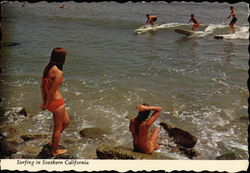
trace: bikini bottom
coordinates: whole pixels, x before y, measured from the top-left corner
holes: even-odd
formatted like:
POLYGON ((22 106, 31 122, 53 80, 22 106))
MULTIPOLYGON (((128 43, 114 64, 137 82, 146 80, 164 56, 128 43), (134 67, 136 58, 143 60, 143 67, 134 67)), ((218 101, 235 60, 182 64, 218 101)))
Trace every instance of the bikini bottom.
POLYGON ((65 105, 63 97, 62 99, 52 101, 48 106, 47 109, 48 111, 53 112, 55 111, 60 107, 64 105, 65 105))

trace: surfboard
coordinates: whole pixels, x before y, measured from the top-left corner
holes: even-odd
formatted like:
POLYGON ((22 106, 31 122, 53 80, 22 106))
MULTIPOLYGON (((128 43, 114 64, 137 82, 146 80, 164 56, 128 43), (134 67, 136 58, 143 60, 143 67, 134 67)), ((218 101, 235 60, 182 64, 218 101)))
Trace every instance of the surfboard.
POLYGON ((175 29, 174 31, 178 33, 183 34, 189 36, 193 34, 195 32, 191 30, 175 29))
POLYGON ((156 25, 156 26, 151 27, 153 26, 144 26, 140 28, 133 30, 137 33, 142 33, 150 31, 155 31, 160 28, 156 25))

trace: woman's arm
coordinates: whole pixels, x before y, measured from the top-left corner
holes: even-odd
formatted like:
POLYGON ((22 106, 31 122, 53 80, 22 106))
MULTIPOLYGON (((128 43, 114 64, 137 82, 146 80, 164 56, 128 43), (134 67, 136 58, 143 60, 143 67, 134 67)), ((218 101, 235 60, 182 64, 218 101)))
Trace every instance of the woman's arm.
POLYGON ((147 120, 146 121, 146 125, 151 126, 154 122, 159 116, 162 109, 161 107, 155 106, 149 106, 145 109, 147 110, 151 110, 154 111, 154 112, 151 117, 147 120))
POLYGON ((46 104, 45 104, 47 99, 46 98, 46 94, 44 88, 43 80, 42 78, 41 87, 40 85, 41 89, 42 103, 40 107, 42 109, 40 110, 45 110, 46 108, 46 104))
MULTIPOLYGON (((55 92, 56 92, 60 85, 63 79, 62 74, 63 76, 63 72, 59 70, 56 66, 52 67, 51 70, 52 70, 50 76, 49 74, 51 81, 52 79, 51 83, 52 83, 49 89, 48 97, 49 97, 53 96, 55 92)), ((49 98, 48 100, 50 100, 49 98)))
POLYGON ((141 105, 137 105, 136 108, 138 111, 148 111, 148 110, 152 111, 150 110, 154 111, 154 112, 151 117, 147 120, 146 119, 146 124, 149 126, 151 126, 155 120, 159 117, 160 113, 160 112, 162 109, 161 107, 157 106, 151 106, 141 105))

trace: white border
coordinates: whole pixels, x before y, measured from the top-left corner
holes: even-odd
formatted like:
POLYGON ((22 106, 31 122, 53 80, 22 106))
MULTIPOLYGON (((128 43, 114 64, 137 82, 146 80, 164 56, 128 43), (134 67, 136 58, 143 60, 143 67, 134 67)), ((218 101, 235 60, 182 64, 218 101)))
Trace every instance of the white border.
POLYGON ((168 171, 179 171, 183 170, 190 171, 223 171, 232 172, 247 171, 248 165, 249 165, 248 160, 216 160, 212 161, 208 160, 150 160, 94 160, 72 159, 67 160, 51 159, 1 159, 1 170, 5 170, 14 171, 16 170, 21 171, 38 171, 42 170, 53 171, 67 171, 71 170, 80 171, 102 171, 104 170, 109 171, 113 170, 125 172, 130 170, 137 171, 153 171, 161 170, 168 171), (55 161, 63 163, 61 164, 42 164, 45 163, 53 162, 55 161), (40 161, 40 165, 36 163, 40 161), (81 164, 73 164, 77 162, 81 164), (24 164, 25 162, 30 164, 24 164), (23 164, 17 164, 22 163, 23 164))

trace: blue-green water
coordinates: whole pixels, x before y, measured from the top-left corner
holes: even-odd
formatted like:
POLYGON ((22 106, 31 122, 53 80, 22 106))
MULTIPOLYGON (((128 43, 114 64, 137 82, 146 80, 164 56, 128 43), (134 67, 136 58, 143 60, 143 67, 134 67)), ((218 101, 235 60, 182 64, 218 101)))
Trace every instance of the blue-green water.
MULTIPOLYGON (((51 51, 55 47, 64 47, 68 52, 64 70, 65 81, 61 87, 72 122, 63 134, 62 139, 66 137, 79 137, 78 131, 87 127, 99 127, 107 130, 113 134, 109 137, 120 145, 132 147, 132 139, 128 129, 129 119, 137 114, 134 106, 145 102, 149 104, 164 107, 159 119, 155 122, 155 126, 159 126, 159 122, 166 121, 186 129, 199 138, 196 148, 202 155, 197 159, 213 159, 217 156, 229 151, 237 152, 237 159, 247 159, 247 131, 248 121, 241 118, 247 116, 247 103, 248 93, 247 84, 248 72, 248 20, 249 10, 246 3, 240 3, 234 4, 238 17, 236 34, 232 34, 228 24, 230 20, 224 21, 230 12, 229 8, 231 4, 226 3, 156 2, 146 3, 140 2, 134 3, 130 2, 124 3, 109 2, 89 3, 64 2, 65 8, 58 8, 62 3, 49 3, 45 2, 33 3, 26 3, 25 7, 21 7, 22 2, 2 2, 2 22, 3 42, 17 42, 21 45, 10 47, 1 47, 1 68, 2 66, 1 83, 2 107, 8 109, 19 106, 24 107, 31 113, 35 115, 28 124, 22 124, 22 120, 15 123, 26 131, 38 132, 51 132, 52 117, 48 111, 41 112, 39 107, 41 103, 40 82, 42 72, 49 60, 51 51), (145 24, 147 12, 158 16, 157 24, 163 28, 153 32, 137 34, 133 31, 145 24), (191 13, 195 14, 202 26, 193 36, 187 37, 173 31, 178 28, 191 29, 191 24, 187 24, 191 13), (223 34, 226 38, 222 40, 213 39, 216 34, 223 34)), ((99 141, 88 141, 69 145, 81 158, 88 158, 92 156, 99 141)), ((162 147, 159 151, 163 153, 172 153, 166 148, 162 147)), ((183 155, 175 154, 176 159, 186 159, 183 155)), ((161 130, 160 137, 166 138, 165 132, 161 130)), ((9 123, 13 123, 9 118, 9 123)))

